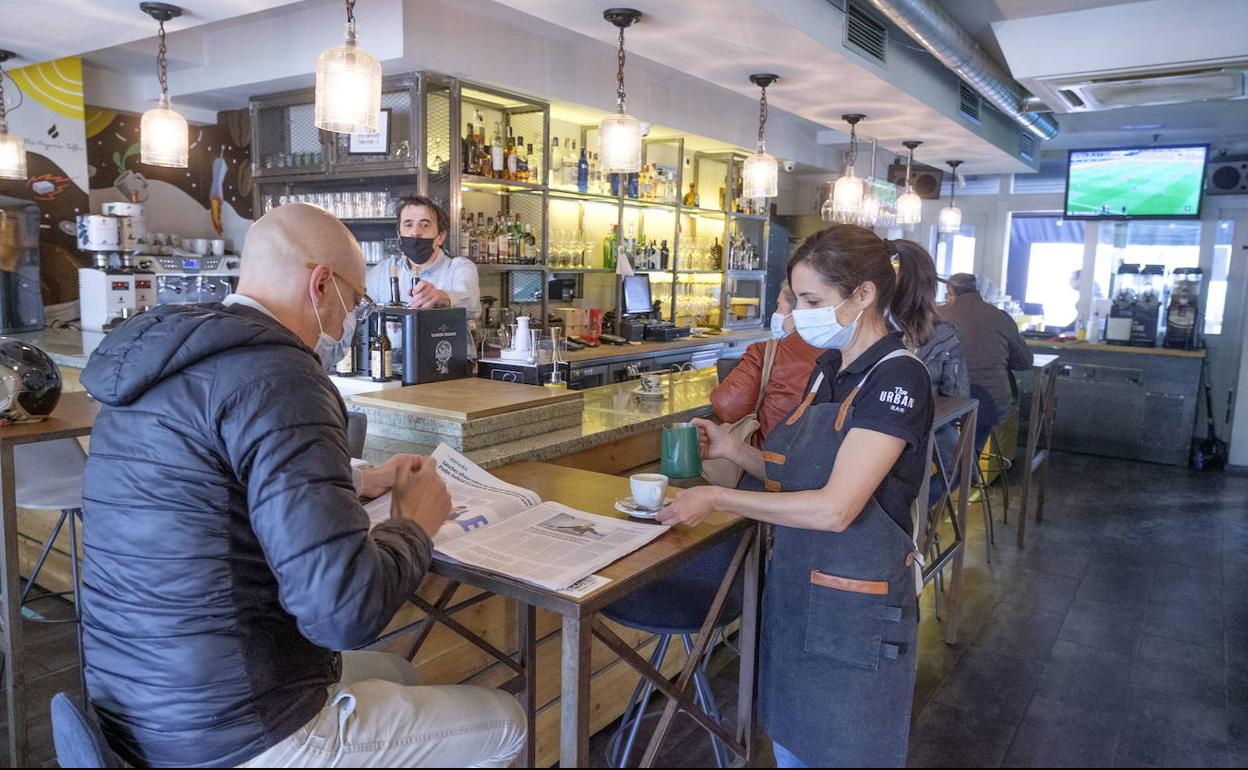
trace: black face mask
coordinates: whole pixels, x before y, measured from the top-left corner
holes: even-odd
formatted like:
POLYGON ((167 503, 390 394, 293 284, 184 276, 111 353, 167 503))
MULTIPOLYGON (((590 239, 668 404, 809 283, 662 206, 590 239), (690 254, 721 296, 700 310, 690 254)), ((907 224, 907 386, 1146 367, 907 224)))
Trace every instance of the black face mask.
POLYGON ((422 265, 429 261, 434 254, 434 238, 408 237, 403 235, 400 239, 400 250, 409 260, 418 265, 422 265))

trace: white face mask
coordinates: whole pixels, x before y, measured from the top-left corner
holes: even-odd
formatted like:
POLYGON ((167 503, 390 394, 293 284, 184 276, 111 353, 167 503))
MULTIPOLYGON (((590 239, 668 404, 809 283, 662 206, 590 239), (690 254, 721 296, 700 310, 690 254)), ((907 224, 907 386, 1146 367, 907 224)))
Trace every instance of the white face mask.
POLYGON ((353 342, 356 325, 355 315, 347 307, 336 282, 336 278, 331 276, 336 292, 344 310, 344 316, 342 334, 340 338, 336 340, 325 333, 315 301, 313 301, 314 311, 317 317, 320 334, 314 350, 323 365, 327 369, 343 358, 353 342))
POLYGON ((848 298, 834 307, 794 309, 792 316, 798 333, 811 346, 822 349, 843 349, 851 343, 856 335, 857 325, 865 309, 848 325, 843 325, 837 320, 836 312, 838 308, 848 302, 848 298))
POLYGON ((778 340, 783 339, 788 336, 790 332, 784 327, 785 320, 790 316, 775 312, 771 319, 771 330, 773 338, 778 340))

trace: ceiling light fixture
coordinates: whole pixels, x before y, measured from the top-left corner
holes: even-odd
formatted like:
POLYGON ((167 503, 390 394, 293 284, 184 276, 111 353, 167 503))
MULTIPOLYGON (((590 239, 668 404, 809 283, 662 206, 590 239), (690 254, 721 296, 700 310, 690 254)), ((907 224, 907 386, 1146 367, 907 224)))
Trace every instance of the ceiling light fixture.
POLYGON ((603 173, 631 174, 639 172, 641 168, 642 142, 642 127, 640 121, 626 112, 626 97, 624 85, 625 50, 625 29, 641 19, 642 12, 627 8, 613 8, 605 10, 603 14, 605 20, 618 28, 617 85, 617 111, 603 119, 599 126, 599 152, 600 168, 603 173))
POLYGON ((850 125, 850 141, 845 160, 845 172, 835 183, 831 199, 830 216, 824 218, 839 222, 853 222, 859 217, 864 195, 863 181, 856 176, 855 167, 857 152, 856 124, 865 118, 865 114, 845 114, 841 117, 850 125))
POLYGON ((316 68, 314 122, 317 128, 336 133, 378 134, 381 108, 382 70, 379 60, 357 46, 357 33, 354 12, 356 0, 346 0, 347 19, 344 45, 324 50, 318 58, 316 68))
POLYGON ((25 182, 27 178, 26 150, 23 139, 19 136, 8 133, 8 129, 5 110, 3 72, 2 66, 4 62, 16 57, 16 53, 6 50, 0 50, 0 179, 18 180, 25 182))
POLYGON ((903 146, 909 150, 906 171, 904 191, 897 201, 897 208, 896 223, 906 228, 912 228, 920 222, 922 217, 922 199, 914 192, 912 184, 912 171, 915 149, 923 143, 921 141, 912 140, 903 142, 903 146))
POLYGON ((778 160, 765 152, 765 127, 768 114, 767 88, 780 79, 778 75, 770 74, 754 74, 749 76, 750 81, 761 88, 758 136, 756 153, 745 159, 742 170, 743 190, 742 197, 755 199, 776 197, 778 193, 778 160))
POLYGON ((938 232, 944 234, 956 234, 960 232, 962 221, 962 211, 956 206, 957 168, 964 161, 958 160, 948 160, 947 164, 952 169, 953 175, 951 182, 951 198, 949 206, 941 209, 938 220, 938 232))
POLYGON ((189 128, 185 118, 172 109, 168 90, 165 22, 183 15, 178 6, 160 2, 142 2, 139 8, 159 23, 159 46, 157 56, 157 65, 161 94, 158 106, 145 112, 141 118, 141 162, 148 165, 182 168, 188 167, 189 143, 189 128))

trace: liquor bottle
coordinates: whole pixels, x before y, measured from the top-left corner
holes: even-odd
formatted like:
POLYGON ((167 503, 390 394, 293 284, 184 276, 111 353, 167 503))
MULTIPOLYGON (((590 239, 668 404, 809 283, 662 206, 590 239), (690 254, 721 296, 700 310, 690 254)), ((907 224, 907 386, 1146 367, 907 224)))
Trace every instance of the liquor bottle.
POLYGON ((688 193, 684 197, 683 202, 685 206, 697 207, 697 203, 696 184, 691 182, 690 184, 688 193))
POLYGON ((524 236, 525 244, 526 264, 537 264, 539 256, 537 242, 535 237, 532 232, 532 226, 526 223, 524 236))
POLYGON ((578 155, 575 141, 565 138, 561 175, 561 183, 563 187, 570 189, 575 189, 577 182, 576 175, 577 171, 578 155))
POLYGON ((517 146, 512 127, 508 125, 506 141, 504 148, 504 179, 515 181, 517 180, 518 160, 516 153, 517 146))
POLYGON ((522 136, 517 139, 517 180, 523 182, 530 183, 529 157, 532 153, 532 145, 527 145, 527 150, 522 136))
POLYGON ((604 245, 604 268, 609 269, 615 269, 617 265, 617 253, 620 237, 618 225, 613 225, 611 233, 606 239, 604 245))
POLYGON ((589 188, 591 193, 596 194, 605 194, 602 179, 598 153, 592 153, 589 164, 590 176, 590 183, 589 188))
POLYGON ((669 270, 670 251, 666 240, 663 240, 661 244, 659 255, 660 261, 660 269, 664 271, 669 270))
POLYGON ((721 185, 719 189, 719 209, 725 211, 727 210, 726 205, 727 204, 726 195, 727 190, 726 185, 721 185))
POLYGON ((488 216, 486 225, 487 258, 487 262, 492 264, 497 263, 499 258, 498 249, 497 229, 494 218, 488 216))
POLYGON ((610 173, 609 175, 610 191, 610 195, 613 197, 618 197, 620 193, 621 179, 621 175, 618 173, 610 173))
POLYGON ((488 146, 484 132, 484 125, 482 124, 477 135, 476 148, 476 174, 485 177, 494 177, 490 147, 488 146))
POLYGON ((467 217, 468 226, 465 232, 467 240, 467 254, 470 259, 475 262, 480 261, 480 244, 478 228, 479 226, 470 212, 467 217))
POLYGON ((552 138, 550 157, 549 160, 549 186, 554 187, 558 186, 559 179, 556 176, 562 173, 561 165, 562 163, 562 158, 558 136, 552 138))
POLYGON ((355 364, 354 360, 355 356, 354 344, 346 350, 344 356, 336 363, 334 374, 343 377, 350 377, 355 375, 355 364))
POLYGON ((390 306, 401 306, 403 303, 401 299, 399 286, 398 267, 397 261, 391 261, 390 268, 390 280, 389 278, 391 296, 390 301, 390 306))
POLYGON ((463 157, 462 174, 473 174, 474 148, 475 134, 473 124, 468 122, 465 138, 462 143, 462 153, 463 157))
POLYGON ((577 188, 579 193, 584 194, 588 192, 589 176, 589 166, 587 154, 585 147, 581 147, 577 168, 577 188))
POLYGON ((634 199, 638 199, 639 179, 639 173, 635 172, 628 175, 628 197, 634 199))
POLYGON ((647 263, 650 270, 656 270, 660 269, 659 266, 658 258, 659 251, 655 241, 652 239, 647 250, 647 263))
POLYGON ((722 268, 723 248, 719 241, 718 237, 716 237, 710 250, 710 254, 712 263, 711 269, 718 270, 722 268))
POLYGON ((509 248, 513 263, 522 265, 525 261, 525 253, 524 255, 525 243, 524 232, 519 213, 514 214, 514 222, 510 231, 511 243, 509 248))
POLYGON ((491 157, 493 176, 496 178, 502 178, 504 171, 504 149, 501 131, 499 124, 495 122, 491 146, 491 157))
POLYGON ((495 238, 497 245, 497 258, 495 261, 500 264, 506 264, 509 260, 509 226, 504 214, 500 211, 496 218, 496 225, 495 238))
POLYGON ((489 258, 489 247, 488 242, 489 236, 483 212, 478 212, 476 221, 475 236, 477 243, 478 260, 482 262, 487 262, 489 258))
POLYGON ((370 341, 370 358, 369 375, 374 382, 383 382, 393 378, 393 356, 392 347, 388 335, 385 331, 385 325, 380 315, 376 315, 377 322, 370 341))

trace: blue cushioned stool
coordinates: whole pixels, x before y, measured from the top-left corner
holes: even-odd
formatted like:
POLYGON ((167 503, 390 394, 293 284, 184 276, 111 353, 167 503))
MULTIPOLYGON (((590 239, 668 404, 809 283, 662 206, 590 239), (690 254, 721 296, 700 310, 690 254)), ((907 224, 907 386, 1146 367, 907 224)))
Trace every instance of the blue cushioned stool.
POLYGON ((53 696, 50 707, 53 737, 58 765, 64 768, 118 768, 126 766, 111 749, 99 727, 94 712, 89 706, 84 710, 75 699, 62 692, 53 696))
MULTIPOLYGON (((711 549, 695 558, 672 574, 658 580, 605 608, 602 614, 614 622, 628 628, 658 635, 659 639, 650 660, 651 667, 660 670, 673 638, 681 637, 687 655, 692 653, 694 636, 698 633, 734 556, 739 543, 734 539, 711 549)), ((613 767, 624 767, 628 763, 642 720, 655 714, 647 714, 647 706, 656 688, 643 677, 631 696, 618 728, 609 745, 608 764, 613 767)), ((713 720, 721 719, 705 672, 715 645, 711 644, 694 675, 695 701, 713 720)), ((722 635, 723 628, 741 615, 743 591, 739 578, 726 599, 715 632, 722 635)), ((728 752, 716 736, 710 736, 717 767, 725 767, 729 762, 728 752)))

